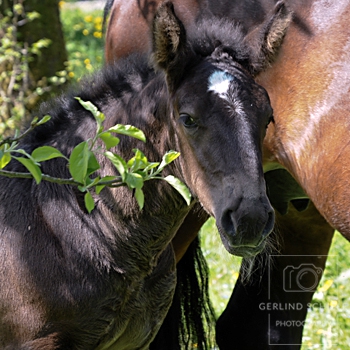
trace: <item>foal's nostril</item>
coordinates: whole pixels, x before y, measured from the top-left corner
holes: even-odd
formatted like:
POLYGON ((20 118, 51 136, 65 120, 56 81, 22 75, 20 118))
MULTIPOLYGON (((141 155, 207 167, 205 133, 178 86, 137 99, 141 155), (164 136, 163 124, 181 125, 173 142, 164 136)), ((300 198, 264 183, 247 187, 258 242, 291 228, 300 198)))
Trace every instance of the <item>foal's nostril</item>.
POLYGON ((226 240, 228 247, 248 247, 255 248, 261 245, 264 240, 273 230, 275 219, 274 209, 266 203, 254 203, 241 201, 239 207, 234 209, 232 205, 223 212, 220 219, 216 222, 224 243, 226 240))
POLYGON ((268 213, 268 218, 263 231, 262 233, 263 237, 265 237, 271 233, 274 227, 275 219, 275 215, 274 210, 270 210, 268 213))
POLYGON ((231 234, 235 234, 236 230, 236 225, 234 217, 234 213, 233 210, 226 210, 223 215, 221 219, 221 224, 223 228, 226 232, 231 234))

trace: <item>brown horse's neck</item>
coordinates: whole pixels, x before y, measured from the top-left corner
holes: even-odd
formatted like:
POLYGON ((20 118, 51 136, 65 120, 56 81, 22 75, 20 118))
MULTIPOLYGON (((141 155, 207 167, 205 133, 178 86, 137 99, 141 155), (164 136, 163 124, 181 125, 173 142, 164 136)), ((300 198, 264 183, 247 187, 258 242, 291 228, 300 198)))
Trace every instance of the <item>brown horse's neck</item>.
MULTIPOLYGON (((205 0, 177 0, 173 1, 177 15, 186 26, 192 24, 196 19, 198 12, 199 14, 199 9, 204 7, 206 2, 205 0)), ((162 0, 158 0, 150 2, 146 0, 138 0, 138 6, 139 10, 142 14, 142 16, 146 19, 149 24, 151 24, 155 13, 158 7, 162 2, 162 0)))
MULTIPOLYGON (((148 52, 151 47, 151 33, 150 29, 152 20, 159 5, 163 1, 159 0, 150 1, 142 0, 115 0, 111 12, 110 21, 106 35, 106 42, 105 51, 106 63, 112 63, 118 58, 126 56, 132 52, 148 52), (137 25, 134 25, 131 32, 129 26, 123 22, 129 16, 122 15, 125 13, 131 14, 138 18, 137 25), (148 40, 144 40, 146 35, 148 40)), ((177 15, 183 22, 186 27, 194 23, 201 9, 205 8, 206 0, 175 0, 174 4, 177 15)))

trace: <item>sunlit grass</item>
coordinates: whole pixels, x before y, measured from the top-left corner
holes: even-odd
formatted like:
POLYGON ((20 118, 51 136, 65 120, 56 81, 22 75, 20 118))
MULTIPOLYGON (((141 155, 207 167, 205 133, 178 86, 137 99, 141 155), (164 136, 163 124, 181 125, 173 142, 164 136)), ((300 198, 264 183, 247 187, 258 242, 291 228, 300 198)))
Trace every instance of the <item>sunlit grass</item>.
POLYGON ((220 315, 225 308, 228 301, 232 293, 233 287, 237 279, 241 262, 241 258, 229 254, 225 249, 221 242, 221 240, 216 228, 215 221, 211 219, 209 219, 201 230, 201 243, 203 252, 208 264, 210 267, 210 296, 214 306, 217 315, 220 315))
POLYGON ((350 244, 346 239, 336 232, 329 254, 324 275, 317 291, 314 296, 313 302, 322 306, 322 307, 310 309, 305 327, 302 350, 315 349, 334 349, 345 350, 349 349, 350 339, 350 262, 350 244))

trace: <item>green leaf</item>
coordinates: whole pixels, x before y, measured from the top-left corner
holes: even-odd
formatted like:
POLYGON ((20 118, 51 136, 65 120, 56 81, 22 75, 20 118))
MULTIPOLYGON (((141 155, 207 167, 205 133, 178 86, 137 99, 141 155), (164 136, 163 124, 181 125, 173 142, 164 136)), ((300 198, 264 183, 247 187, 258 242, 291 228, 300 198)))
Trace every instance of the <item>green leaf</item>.
MULTIPOLYGON (((31 126, 36 125, 38 121, 38 117, 36 116, 32 119, 31 124, 31 126)), ((16 132, 17 134, 17 129, 16 132)))
MULTIPOLYGON (((104 182, 114 181, 120 179, 119 177, 113 176, 106 176, 99 180, 99 183, 104 182)), ((106 187, 106 185, 101 185, 97 184, 96 187, 95 191, 98 195, 101 192, 104 187, 106 187)))
POLYGON ((92 151, 88 151, 88 165, 86 175, 87 176, 91 175, 93 173, 99 169, 100 169, 100 165, 97 160, 94 153, 92 151))
POLYGON ((92 178, 94 179, 89 178, 85 179, 87 180, 87 188, 90 188, 96 186, 99 181, 100 181, 100 177, 96 176, 98 177, 92 178))
POLYGON ((27 169, 32 175, 38 185, 41 181, 42 177, 42 173, 40 168, 35 163, 32 159, 20 157, 13 157, 17 160, 24 165, 27 169))
POLYGON ((40 53, 40 51, 42 48, 46 48, 50 45, 52 41, 51 40, 46 38, 43 38, 36 41, 37 42, 32 43, 31 50, 32 48, 33 52, 37 52, 40 53))
POLYGON ((39 125, 41 125, 49 121, 51 118, 49 115, 45 115, 47 116, 44 116, 41 120, 36 123, 37 127, 39 125))
POLYGON ((31 159, 34 164, 35 162, 34 160, 25 150, 21 149, 17 149, 13 150, 13 152, 18 153, 23 155, 27 158, 31 159))
POLYGON ((85 178, 87 174, 88 166, 90 155, 90 153, 87 141, 84 141, 76 146, 73 150, 69 159, 69 170, 74 180, 83 184, 85 183, 85 178))
POLYGON ((92 212, 92 211, 95 207, 95 203, 91 194, 89 193, 91 192, 86 192, 85 196, 84 197, 85 206, 89 214, 90 213, 92 212))
POLYGON ((144 181, 141 175, 136 173, 128 173, 125 181, 127 184, 129 188, 137 188, 141 189, 143 186, 144 181))
POLYGON ((131 125, 128 125, 118 124, 108 129, 108 131, 117 133, 136 138, 144 142, 146 142, 146 138, 143 132, 139 129, 131 125))
POLYGON ((143 189, 137 188, 136 187, 135 193, 135 197, 140 208, 140 210, 142 210, 144 206, 144 194, 142 190, 143 189))
POLYGON ((105 119, 105 117, 103 113, 101 113, 95 105, 89 101, 84 101, 78 97, 75 98, 79 101, 79 102, 86 110, 91 112, 95 118, 100 127, 105 119))
POLYGON ((40 18, 41 15, 37 12, 35 11, 31 11, 33 12, 27 12, 26 15, 30 21, 32 21, 38 18, 40 18))
POLYGON ((39 147, 33 151, 31 156, 36 162, 40 162, 59 157, 61 157, 65 158, 65 157, 60 151, 53 147, 49 146, 41 146, 43 147, 39 147))
POLYGON ((169 175, 163 179, 166 181, 174 188, 179 192, 186 202, 188 206, 189 205, 191 201, 191 194, 189 190, 185 184, 183 183, 177 178, 171 175, 169 175))
POLYGON ((109 159, 118 171, 120 174, 122 178, 122 181, 125 182, 127 171, 127 165, 124 159, 117 155, 111 152, 107 151, 106 153, 105 151, 105 156, 109 159))
POLYGON ((144 170, 144 172, 148 172, 148 171, 157 167, 158 167, 160 163, 158 162, 150 162, 144 170))
POLYGON ((99 195, 102 190, 107 186, 105 185, 97 185, 95 189, 96 194, 99 195))
POLYGON ((113 147, 114 147, 118 145, 120 141, 119 138, 118 138, 114 136, 109 132, 108 133, 107 131, 100 134, 99 137, 104 143, 107 149, 108 150, 113 147))
POLYGON ((10 153, 6 152, 0 151, 0 169, 2 169, 11 161, 11 157, 10 153))
POLYGON ((132 150, 135 152, 135 156, 129 160, 127 164, 132 170, 133 171, 135 171, 146 168, 148 164, 148 160, 146 156, 139 150, 137 149, 132 150))
POLYGON ((14 12, 19 15, 22 15, 24 10, 23 7, 23 5, 21 4, 14 4, 13 7, 14 12))
POLYGON ((172 162, 181 155, 179 154, 181 153, 174 151, 169 151, 163 156, 162 161, 157 170, 157 172, 160 172, 166 166, 172 162))

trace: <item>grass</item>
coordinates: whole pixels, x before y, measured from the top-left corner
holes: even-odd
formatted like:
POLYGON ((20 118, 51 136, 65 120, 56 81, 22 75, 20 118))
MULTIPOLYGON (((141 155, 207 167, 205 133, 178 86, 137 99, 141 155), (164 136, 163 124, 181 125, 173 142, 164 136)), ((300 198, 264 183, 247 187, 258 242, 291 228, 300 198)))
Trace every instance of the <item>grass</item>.
MULTIPOLYGON (((313 305, 319 305, 309 310, 305 326, 302 350, 323 349, 344 350, 349 348, 350 340, 350 303, 349 299, 350 293, 350 244, 337 232, 332 244, 324 275, 313 300, 313 305)), ((81 76, 92 72, 103 64, 103 59, 102 14, 102 10, 87 13, 78 9, 66 9, 61 1, 61 14, 69 57, 69 76, 73 79, 79 80, 81 76)), ((213 219, 210 219, 202 229, 201 237, 204 254, 210 267, 210 293, 216 312, 218 316, 224 309, 229 299, 238 276, 241 259, 228 254, 222 244, 213 219)))
POLYGON ((350 303, 349 299, 350 291, 350 246, 348 241, 337 232, 336 233, 330 251, 326 266, 325 272, 320 285, 315 294, 313 302, 322 306, 322 307, 312 309, 309 313, 305 327, 303 342, 303 350, 310 349, 337 349, 341 350, 349 349, 350 339, 350 303))

